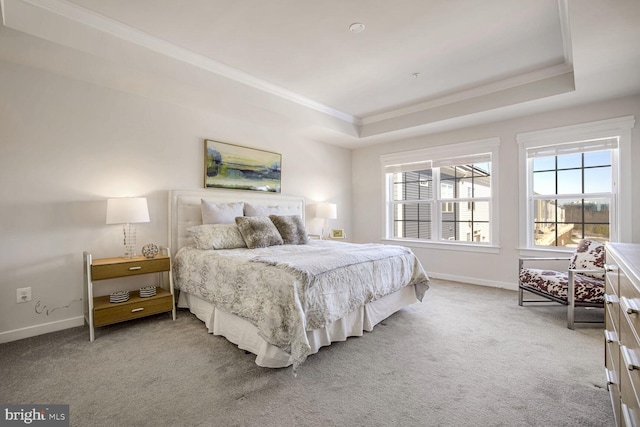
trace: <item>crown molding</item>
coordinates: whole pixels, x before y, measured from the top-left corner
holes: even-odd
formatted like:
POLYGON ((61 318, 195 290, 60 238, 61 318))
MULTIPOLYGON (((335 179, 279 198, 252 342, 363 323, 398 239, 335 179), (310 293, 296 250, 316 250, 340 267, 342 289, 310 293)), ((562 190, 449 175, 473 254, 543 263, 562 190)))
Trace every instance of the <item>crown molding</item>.
POLYGON ((362 121, 358 118, 303 96, 280 86, 268 82, 242 71, 205 56, 176 45, 122 23, 114 20, 65 0, 0 0, 3 5, 3 23, 8 26, 5 21, 6 13, 4 3, 23 3, 77 22, 102 32, 124 40, 155 52, 254 88, 326 114, 355 125, 360 125, 362 121))
POLYGON ((447 105, 464 101, 502 91, 515 88, 539 81, 559 76, 573 72, 572 64, 565 63, 552 66, 531 72, 504 79, 445 96, 437 98, 403 108, 388 112, 366 117, 362 119, 362 124, 365 125, 424 111, 447 105))
MULTIPOLYGON (((120 40, 221 77, 225 78, 325 115, 324 117, 334 119, 330 128, 344 134, 344 126, 358 134, 347 133, 359 139, 420 126, 492 109, 575 90, 569 18, 568 0, 557 0, 563 46, 564 62, 537 70, 503 79, 382 113, 363 117, 354 116, 313 100, 280 86, 268 82, 248 73, 174 44, 75 4, 67 0, 0 0, 3 24, 11 28, 28 33, 47 20, 47 15, 53 21, 65 20, 76 23, 86 30, 120 40), (35 8, 39 12, 20 16, 25 7, 35 8), (28 22, 26 29, 20 26, 28 22)), ((57 22, 58 29, 67 30, 57 22)))

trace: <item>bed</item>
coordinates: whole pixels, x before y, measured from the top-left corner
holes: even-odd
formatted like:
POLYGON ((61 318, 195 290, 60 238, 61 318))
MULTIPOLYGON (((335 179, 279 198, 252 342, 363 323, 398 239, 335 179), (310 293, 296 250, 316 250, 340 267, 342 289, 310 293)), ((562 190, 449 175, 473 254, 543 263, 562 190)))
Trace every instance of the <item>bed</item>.
POLYGON ((294 374, 307 357, 333 342, 361 335, 403 307, 421 301, 428 287, 428 278, 416 256, 407 247, 373 244, 354 244, 338 241, 308 239, 304 230, 305 202, 303 198, 260 192, 205 189, 201 190, 172 190, 169 199, 169 245, 173 258, 174 285, 178 292, 178 307, 187 309, 204 323, 209 333, 222 336, 239 347, 256 355, 255 364, 270 368, 293 366, 294 374), (218 217, 206 217, 203 226, 203 206, 216 206, 218 217), (260 234, 256 244, 253 233, 255 224, 269 226, 267 234, 260 234), (243 206, 243 216, 232 219, 237 213, 238 203, 243 206), (272 233, 274 223, 277 231, 272 233), (220 240, 221 231, 225 238, 220 240))

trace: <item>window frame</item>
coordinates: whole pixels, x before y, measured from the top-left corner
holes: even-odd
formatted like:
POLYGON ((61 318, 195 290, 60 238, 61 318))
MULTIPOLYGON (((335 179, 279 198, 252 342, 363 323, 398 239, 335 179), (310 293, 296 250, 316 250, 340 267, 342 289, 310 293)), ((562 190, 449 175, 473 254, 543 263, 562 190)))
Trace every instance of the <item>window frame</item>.
POLYGON ((383 223, 381 240, 396 244, 400 243, 420 247, 482 252, 497 253, 499 249, 499 228, 498 191, 499 175, 498 171, 500 138, 495 137, 481 140, 458 143, 383 155, 380 158, 382 166, 382 185, 384 189, 383 206, 383 223), (438 193, 434 194, 433 200, 419 202, 432 205, 433 230, 431 239, 396 238, 393 233, 394 219, 393 211, 397 204, 393 199, 393 180, 388 179, 388 174, 395 172, 412 170, 411 165, 416 168, 433 169, 440 166, 431 166, 444 160, 451 161, 452 166, 464 165, 467 159, 486 154, 490 155, 491 168, 490 172, 491 180, 491 189, 489 199, 489 214, 490 242, 483 242, 451 241, 441 240, 442 208, 439 204, 448 202, 457 203, 462 199, 466 202, 467 198, 442 199, 439 188, 440 182, 439 176, 433 181, 438 193))
MULTIPOLYGON (((534 252, 572 252, 575 248, 558 246, 535 246, 533 202, 538 197, 533 194, 533 159, 527 156, 528 150, 559 146, 576 143, 618 138, 618 147, 613 150, 611 162, 612 192, 610 211, 610 242, 631 242, 631 160, 630 156, 631 140, 631 131, 636 121, 632 115, 623 117, 517 134, 516 141, 519 147, 519 215, 522 220, 519 227, 519 243, 521 256, 534 252)), ((589 194, 589 198, 598 198, 598 193, 589 194)))

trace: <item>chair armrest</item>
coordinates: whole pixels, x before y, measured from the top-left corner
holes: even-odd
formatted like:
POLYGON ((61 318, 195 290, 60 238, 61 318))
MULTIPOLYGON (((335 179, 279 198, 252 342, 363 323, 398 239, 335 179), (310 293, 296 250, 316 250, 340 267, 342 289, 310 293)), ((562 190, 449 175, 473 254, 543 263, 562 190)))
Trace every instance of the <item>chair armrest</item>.
POLYGON ((571 257, 520 257, 519 260, 519 270, 520 272, 523 268, 525 262, 534 261, 570 261, 571 257))
POLYGON ((569 271, 580 274, 583 273, 606 273, 606 271, 603 267, 602 269, 568 269, 568 271, 569 271))
POLYGON ((568 261, 572 258, 570 257, 522 257, 518 260, 525 261, 568 261))

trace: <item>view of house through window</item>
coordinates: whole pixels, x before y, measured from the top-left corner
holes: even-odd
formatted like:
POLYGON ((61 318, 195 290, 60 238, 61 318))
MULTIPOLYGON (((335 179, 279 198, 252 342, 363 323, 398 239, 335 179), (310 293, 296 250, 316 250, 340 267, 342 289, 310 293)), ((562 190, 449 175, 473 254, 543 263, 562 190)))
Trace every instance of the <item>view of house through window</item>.
POLYGON ((612 149, 597 151, 587 151, 575 153, 546 156, 535 156, 530 160, 532 165, 532 186, 533 224, 534 242, 536 246, 574 246, 580 239, 587 238, 606 242, 610 240, 611 207, 613 199, 612 176, 612 149))
POLYGON ((490 243, 491 162, 486 162, 463 164, 389 174, 393 191, 393 238, 399 238, 490 243))

